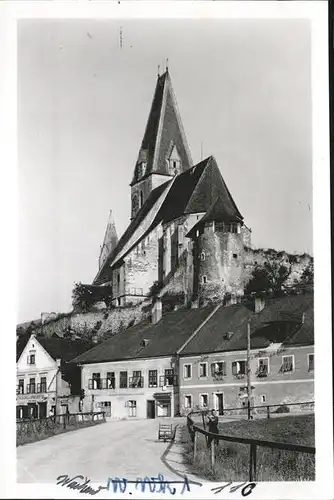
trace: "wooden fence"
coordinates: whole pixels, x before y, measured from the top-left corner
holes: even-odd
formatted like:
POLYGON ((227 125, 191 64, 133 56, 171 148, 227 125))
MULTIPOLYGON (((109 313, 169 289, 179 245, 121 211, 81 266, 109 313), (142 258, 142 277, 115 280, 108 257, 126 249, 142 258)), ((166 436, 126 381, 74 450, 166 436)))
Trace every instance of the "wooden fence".
POLYGON ((209 412, 205 411, 206 412, 192 412, 187 415, 187 426, 194 448, 194 459, 196 458, 197 450, 197 443, 198 433, 204 435, 208 445, 208 438, 211 437, 211 443, 209 448, 211 457, 211 465, 215 465, 215 448, 217 441, 225 441, 249 445, 249 481, 257 481, 257 447, 267 447, 272 449, 287 450, 315 455, 315 447, 294 444, 286 443, 281 443, 256 439, 233 437, 220 434, 216 434, 209 432, 195 424, 192 418, 193 413, 202 415, 204 428, 205 427, 204 416, 209 412))

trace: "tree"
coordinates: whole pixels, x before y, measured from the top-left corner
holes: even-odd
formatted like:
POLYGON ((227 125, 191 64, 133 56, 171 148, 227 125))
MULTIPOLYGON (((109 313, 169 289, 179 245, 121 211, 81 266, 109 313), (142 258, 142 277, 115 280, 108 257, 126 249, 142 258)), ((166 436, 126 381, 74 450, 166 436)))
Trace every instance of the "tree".
POLYGON ((248 294, 262 292, 278 294, 282 291, 289 275, 291 274, 291 266, 287 267, 281 261, 272 260, 265 262, 263 266, 256 265, 251 278, 245 288, 245 293, 248 294))
POLYGON ((309 286, 313 286, 314 284, 314 263, 312 259, 304 270, 301 276, 300 280, 300 284, 302 285, 309 286))

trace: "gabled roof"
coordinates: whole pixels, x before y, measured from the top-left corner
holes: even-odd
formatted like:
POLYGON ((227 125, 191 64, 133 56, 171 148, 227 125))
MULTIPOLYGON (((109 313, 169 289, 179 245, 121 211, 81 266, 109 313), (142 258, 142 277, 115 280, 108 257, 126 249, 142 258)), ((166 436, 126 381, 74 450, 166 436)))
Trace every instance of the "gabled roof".
MULTIPOLYGON (((161 203, 155 216, 142 232, 138 232, 138 236, 132 245, 128 245, 126 252, 130 251, 146 234, 160 223, 171 221, 185 214, 196 213, 206 213, 219 199, 218 208, 223 207, 224 214, 228 214, 228 220, 242 220, 242 216, 238 210, 226 186, 214 157, 210 156, 193 167, 178 175, 173 180, 163 184, 152 191, 148 199, 132 221, 120 240, 118 245, 108 258, 105 265, 115 265, 119 259, 125 255, 123 250, 155 204, 161 203)), ((99 284, 108 280, 108 269, 103 269, 94 280, 94 284, 99 284)))
POLYGON ((314 344, 313 325, 313 294, 307 295, 288 296, 272 299, 267 299, 265 308, 260 313, 255 315, 250 309, 243 304, 238 304, 226 307, 221 307, 208 321, 189 344, 181 351, 180 355, 187 355, 214 352, 234 351, 247 349, 247 323, 251 319, 251 349, 267 348, 272 343, 280 343, 287 346, 310 345, 314 344), (304 324, 301 323, 304 312, 304 324))
MULTIPOLYGON (((66 339, 56 336, 49 338, 39 336, 35 336, 36 341, 43 347, 54 360, 59 359, 66 362, 70 361, 76 356, 88 350, 93 346, 92 342, 86 342, 88 341, 66 339)), ((17 341, 16 348, 16 361, 18 361, 31 337, 31 334, 22 335, 17 341)))
MULTIPOLYGON (((183 170, 189 168, 192 163, 190 152, 187 142, 173 89, 169 72, 167 69, 164 74, 158 77, 155 91, 151 108, 136 165, 142 162, 146 162, 146 171, 144 176, 141 180, 152 173, 156 173, 164 175, 170 175, 167 169, 166 158, 171 151, 171 146, 177 148, 181 161, 183 170)), ((131 185, 137 183, 137 169, 135 169, 131 185)))
POLYGON ((177 351, 194 332, 201 325, 214 309, 214 307, 208 307, 199 309, 182 309, 168 313, 156 324, 152 324, 146 321, 132 327, 112 337, 106 341, 81 355, 75 358, 73 361, 81 364, 114 361, 156 357, 169 356, 175 355, 177 351), (147 342, 143 343, 144 338, 147 342))

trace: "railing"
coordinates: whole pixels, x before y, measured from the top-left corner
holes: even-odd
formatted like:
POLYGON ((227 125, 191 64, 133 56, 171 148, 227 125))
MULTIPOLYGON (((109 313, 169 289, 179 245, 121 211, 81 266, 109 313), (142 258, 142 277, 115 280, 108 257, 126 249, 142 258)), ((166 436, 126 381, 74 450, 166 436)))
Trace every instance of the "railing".
POLYGON ((197 412, 190 412, 187 416, 187 427, 194 447, 193 451, 195 460, 197 452, 197 433, 204 435, 210 452, 211 460, 211 465, 214 466, 215 462, 215 444, 220 441, 225 441, 249 445, 249 481, 252 482, 257 480, 257 447, 267 447, 272 449, 287 450, 314 455, 315 455, 315 447, 293 444, 246 438, 235 437, 212 433, 205 430, 205 422, 204 417, 209 411, 199 411, 197 412), (192 415, 197 414, 202 416, 203 424, 203 428, 202 428, 195 424, 192 415))
POLYGON ((115 379, 111 378, 107 378, 105 379, 89 379, 88 384, 88 389, 102 389, 100 390, 107 389, 115 389, 116 386, 115 379))
POLYGON ((61 414, 39 419, 17 419, 16 424, 17 445, 26 444, 24 443, 32 442, 49 437, 56 434, 61 433, 67 430, 75 429, 89 425, 105 422, 105 412, 96 412, 68 414, 61 414))
POLYGON ((141 377, 130 377, 129 380, 129 388, 143 388, 144 386, 144 377, 140 376, 141 377))
POLYGON ((178 379, 177 375, 162 375, 160 376, 159 377, 159 385, 160 387, 167 386, 177 386, 178 384, 178 379))
POLYGON ((19 394, 27 394, 46 393, 47 391, 47 387, 46 383, 40 383, 36 384, 28 384, 26 387, 26 392, 24 392, 24 387, 22 386, 17 386, 17 390, 16 393, 19 394))

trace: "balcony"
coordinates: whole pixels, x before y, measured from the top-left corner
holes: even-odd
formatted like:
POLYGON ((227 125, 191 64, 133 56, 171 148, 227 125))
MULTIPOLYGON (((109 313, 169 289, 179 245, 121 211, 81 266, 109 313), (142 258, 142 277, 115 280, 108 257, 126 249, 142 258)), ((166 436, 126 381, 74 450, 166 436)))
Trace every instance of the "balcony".
POLYGON ((233 374, 234 378, 238 380, 243 379, 246 377, 246 374, 242 372, 238 372, 240 373, 233 374))
POLYGON ((168 387, 177 386, 178 384, 178 379, 177 375, 163 375, 159 377, 159 386, 162 387, 166 386, 168 387))
POLYGON ((130 377, 129 380, 129 388, 143 388, 144 386, 144 377, 140 376, 142 377, 130 377))
POLYGON ((263 365, 257 369, 255 373, 258 378, 263 378, 268 376, 268 367, 264 365, 263 365))
MULTIPOLYGON (((26 387, 26 394, 32 394, 45 393, 47 392, 47 388, 46 383, 39 383, 37 384, 28 384, 26 387)), ((24 388, 21 386, 17 388, 17 394, 24 394, 24 388), (20 390, 23 392, 18 392, 18 390, 20 390)))
POLYGON ((110 378, 106 379, 89 379, 88 384, 88 389, 101 390, 115 389, 115 379, 111 379, 110 378))

